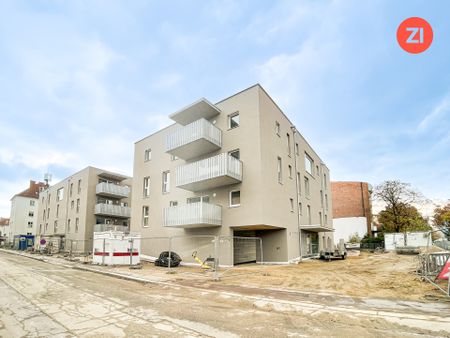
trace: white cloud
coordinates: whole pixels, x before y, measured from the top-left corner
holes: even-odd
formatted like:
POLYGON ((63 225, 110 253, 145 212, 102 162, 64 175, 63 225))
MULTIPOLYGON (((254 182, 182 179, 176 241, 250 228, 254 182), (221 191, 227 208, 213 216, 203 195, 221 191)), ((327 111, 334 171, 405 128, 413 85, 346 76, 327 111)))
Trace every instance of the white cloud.
POLYGON ((449 117, 447 116, 450 112, 450 92, 435 106, 433 110, 422 119, 418 126, 418 131, 422 132, 426 131, 440 123, 443 120, 448 121, 449 117))

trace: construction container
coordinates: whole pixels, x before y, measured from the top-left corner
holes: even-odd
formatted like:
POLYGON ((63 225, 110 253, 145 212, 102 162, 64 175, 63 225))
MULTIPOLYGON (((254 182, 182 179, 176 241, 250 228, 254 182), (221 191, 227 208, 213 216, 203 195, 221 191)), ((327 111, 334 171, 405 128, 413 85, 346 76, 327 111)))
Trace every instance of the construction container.
POLYGON ((28 249, 28 248, 32 249, 34 245, 34 235, 15 235, 13 239, 13 248, 17 250, 21 250, 24 251, 28 249))
POLYGON ((93 251, 93 264, 112 265, 135 265, 140 263, 140 246, 141 238, 139 234, 125 234, 124 232, 116 231, 107 231, 103 232, 94 232, 93 251))

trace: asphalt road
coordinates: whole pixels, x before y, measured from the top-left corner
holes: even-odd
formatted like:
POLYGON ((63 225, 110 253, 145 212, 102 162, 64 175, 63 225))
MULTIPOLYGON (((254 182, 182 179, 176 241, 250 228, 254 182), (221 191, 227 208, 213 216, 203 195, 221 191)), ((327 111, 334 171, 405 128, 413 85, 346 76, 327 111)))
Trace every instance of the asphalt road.
POLYGON ((0 252, 0 337, 207 337, 271 337, 328 336, 381 336, 385 337, 450 336, 450 306, 445 304, 423 304, 415 305, 377 300, 344 301, 321 295, 283 295, 274 290, 251 291, 241 288, 231 289, 220 284, 210 285, 143 284, 74 269, 69 266, 56 265, 20 256, 0 252))

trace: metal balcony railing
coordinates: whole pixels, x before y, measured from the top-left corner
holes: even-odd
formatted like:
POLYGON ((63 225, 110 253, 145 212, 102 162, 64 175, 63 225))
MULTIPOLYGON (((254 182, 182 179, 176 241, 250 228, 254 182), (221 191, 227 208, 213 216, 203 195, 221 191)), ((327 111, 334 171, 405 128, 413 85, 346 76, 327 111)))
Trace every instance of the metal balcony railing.
POLYGON ((181 166, 176 168, 176 186, 191 191, 198 191, 210 189, 231 184, 242 182, 242 162, 226 153, 221 154, 181 166))
POLYGON ((94 227, 94 232, 116 231, 125 232, 123 233, 128 233, 130 232, 130 228, 131 227, 122 225, 106 224, 95 224, 94 227))
POLYGON ((197 202, 183 205, 165 208, 164 211, 163 224, 167 227, 196 228, 194 227, 222 226, 222 217, 221 206, 203 202, 197 202))
POLYGON ((132 208, 119 205, 108 204, 104 203, 99 203, 95 205, 95 214, 100 215, 106 215, 120 217, 125 218, 129 218, 131 215, 131 209, 132 208))
POLYGON ((129 197, 130 192, 130 188, 127 186, 123 186, 111 183, 102 182, 96 185, 96 194, 101 195, 108 196, 112 196, 116 197, 125 198, 129 197))

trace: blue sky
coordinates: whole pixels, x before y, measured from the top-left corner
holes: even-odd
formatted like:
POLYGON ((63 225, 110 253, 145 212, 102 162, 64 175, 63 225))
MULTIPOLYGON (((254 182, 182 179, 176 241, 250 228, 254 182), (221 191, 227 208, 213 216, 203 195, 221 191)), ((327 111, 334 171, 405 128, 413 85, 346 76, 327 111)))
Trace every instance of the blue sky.
POLYGON ((387 179, 398 179, 410 183, 430 198, 450 198, 450 19, 450 3, 446 1, 102 1, 0 1, 0 123, 2 134, 0 145, 0 216, 9 216, 10 196, 26 188, 29 179, 41 180, 47 170, 53 174, 54 182, 88 165, 132 175, 133 143, 169 123, 167 115, 203 96, 215 102, 258 82, 262 85, 296 125, 330 168, 333 180, 361 180, 376 184, 387 179), (396 43, 396 30, 401 21, 412 16, 421 16, 433 26, 434 40, 429 50, 419 55, 407 54, 396 43))

